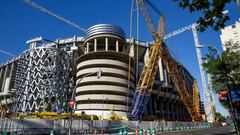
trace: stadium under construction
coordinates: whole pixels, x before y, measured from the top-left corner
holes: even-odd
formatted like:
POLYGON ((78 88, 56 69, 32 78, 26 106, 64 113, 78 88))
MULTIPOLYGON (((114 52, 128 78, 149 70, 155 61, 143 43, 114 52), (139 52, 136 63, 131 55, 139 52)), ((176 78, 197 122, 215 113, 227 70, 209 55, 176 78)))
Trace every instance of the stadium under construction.
MULTIPOLYGON (((124 30, 118 26, 109 24, 98 24, 89 28, 84 37, 74 36, 73 38, 59 39, 52 41, 46 40, 42 38, 27 41, 30 48, 22 53, 21 55, 10 60, 0 66, 0 106, 1 118, 10 117, 10 114, 17 113, 54 112, 58 114, 71 112, 71 108, 69 104, 72 94, 75 100, 74 113, 79 114, 94 115, 106 119, 112 116, 112 111, 119 116, 131 118, 131 114, 135 92, 143 69, 148 62, 148 57, 152 44, 151 42, 139 41, 126 38, 124 30), (100 69, 102 71, 99 79, 94 73, 100 69)), ((165 65, 161 57, 158 62, 158 66, 152 88, 152 92, 149 99, 143 115, 137 119, 146 120, 169 121, 194 121, 192 117, 183 101, 183 97, 180 96, 169 72, 169 67, 165 65)), ((183 65, 173 58, 177 64, 177 69, 183 79, 184 84, 192 101, 197 101, 198 103, 193 102, 197 112, 204 116, 204 109, 200 97, 196 81, 183 65)), ((163 42, 163 47, 167 47, 163 42)))

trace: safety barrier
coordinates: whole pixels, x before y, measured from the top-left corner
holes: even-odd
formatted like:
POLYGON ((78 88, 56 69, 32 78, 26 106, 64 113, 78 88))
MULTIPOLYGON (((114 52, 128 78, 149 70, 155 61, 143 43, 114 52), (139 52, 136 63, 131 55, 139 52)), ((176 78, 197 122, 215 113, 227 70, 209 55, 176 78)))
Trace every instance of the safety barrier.
MULTIPOLYGON (((130 127, 127 128, 129 129, 124 131, 130 131, 132 135, 133 134, 135 133, 135 135, 156 135, 157 133, 164 132, 174 132, 188 130, 193 130, 198 129, 209 128, 213 126, 213 124, 212 123, 202 122, 157 122, 151 121, 153 122, 146 121, 148 122, 144 122, 138 123, 136 128, 135 129, 131 129, 130 127)), ((122 132, 125 130, 121 129, 119 131, 119 135, 125 135, 129 132, 122 132)))
MULTIPOLYGON (((72 122, 72 133, 79 134, 97 134, 112 133, 116 133, 124 135, 130 132, 141 135, 146 134, 155 134, 159 132, 168 132, 175 131, 188 130, 204 128, 211 128, 212 124, 204 122, 170 122, 148 121, 141 121, 143 122, 135 121, 110 121, 104 120, 100 121, 96 120, 75 120, 75 118, 72 122)), ((70 126, 69 127, 70 123, 68 119, 47 120, 45 119, 0 119, 0 133, 5 134, 10 132, 12 133, 29 134, 33 134, 38 133, 55 135, 56 134, 67 134, 70 126)))

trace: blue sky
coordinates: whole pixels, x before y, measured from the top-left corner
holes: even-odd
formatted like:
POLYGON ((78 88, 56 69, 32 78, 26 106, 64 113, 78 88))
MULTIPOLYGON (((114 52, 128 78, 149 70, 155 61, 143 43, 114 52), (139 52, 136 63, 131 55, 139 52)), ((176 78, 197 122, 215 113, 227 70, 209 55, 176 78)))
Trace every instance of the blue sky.
MULTIPOLYGON (((0 19, 1 17, 0 25, 0 49, 18 55, 29 47, 25 43, 29 39, 41 36, 48 39, 53 40, 60 38, 72 37, 75 35, 82 36, 83 33, 36 10, 29 7, 20 0, 1 0, 0 5, 0 19)), ((129 27, 131 0, 60 0, 62 1, 56 0, 33 0, 48 9, 66 18, 75 22, 85 29, 91 26, 100 23, 107 23, 119 25, 123 28, 129 37, 129 27)), ((199 69, 197 61, 196 51, 194 47, 194 42, 192 34, 192 31, 188 31, 166 41, 166 42, 177 57, 197 80, 202 95, 202 88, 199 69)), ((167 25, 168 32, 181 28, 194 22, 199 17, 199 13, 190 14, 187 10, 178 9, 177 3, 172 0, 152 0, 155 4, 165 16, 167 25)), ((220 37, 220 33, 209 29, 203 33, 199 33, 199 38, 200 44, 210 44, 215 46, 222 51, 220 37)), ((240 9, 238 8, 236 3, 232 2, 225 8, 228 9, 231 20, 227 22, 227 25, 233 24, 240 16, 240 9)), ((143 18, 140 14, 139 33, 139 39, 149 41, 153 40, 152 39, 143 18)), ((0 64, 10 59, 10 57, 0 53, 0 64)), ((225 115, 228 113, 224 110, 217 102, 217 109, 225 115)), ((159 19, 156 13, 153 13, 153 17, 156 21, 159 19)), ((207 53, 207 49, 202 49, 203 55, 207 53)))

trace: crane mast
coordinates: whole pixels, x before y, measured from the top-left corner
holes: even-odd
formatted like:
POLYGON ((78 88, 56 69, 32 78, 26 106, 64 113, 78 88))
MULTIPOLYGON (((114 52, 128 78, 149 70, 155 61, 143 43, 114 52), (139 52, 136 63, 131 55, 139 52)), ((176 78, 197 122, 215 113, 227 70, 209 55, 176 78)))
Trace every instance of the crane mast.
POLYGON ((155 41, 152 47, 150 48, 149 55, 147 62, 144 67, 141 75, 139 79, 137 89, 134 95, 134 98, 132 104, 132 116, 134 117, 138 117, 143 115, 146 106, 150 97, 155 77, 156 72, 158 67, 158 62, 160 57, 160 53, 159 51, 163 41, 164 29, 164 17, 162 16, 160 17, 159 26, 159 31, 157 31, 152 18, 148 10, 148 9, 143 0, 137 0, 136 2, 140 8, 140 9, 150 31, 152 36, 155 41))
POLYGON ((135 91, 134 98, 132 104, 132 116, 135 117, 141 117, 143 114, 151 94, 153 85, 155 78, 156 73, 158 66, 159 58, 161 57, 163 61, 164 64, 168 66, 169 70, 169 73, 174 84, 179 93, 180 97, 187 109, 193 120, 198 121, 202 120, 201 119, 197 110, 194 108, 193 103, 193 99, 192 95, 189 94, 185 85, 183 78, 179 72, 178 69, 178 65, 179 65, 171 56, 167 49, 163 47, 164 29, 164 19, 163 15, 160 15, 159 25, 158 28, 158 32, 154 24, 154 22, 144 1, 145 0, 136 0, 137 3, 146 22, 152 36, 154 40, 154 42, 151 48, 150 49, 148 58, 147 62, 146 62, 139 80, 136 92, 135 91))

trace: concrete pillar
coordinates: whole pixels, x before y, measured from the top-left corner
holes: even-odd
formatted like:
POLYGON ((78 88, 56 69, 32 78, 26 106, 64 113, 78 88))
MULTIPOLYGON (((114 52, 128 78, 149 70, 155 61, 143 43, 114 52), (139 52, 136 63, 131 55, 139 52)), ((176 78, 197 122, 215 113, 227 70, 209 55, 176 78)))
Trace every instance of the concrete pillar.
POLYGON ((97 39, 94 39, 94 52, 98 51, 97 50, 97 39))
POLYGON ((186 120, 186 111, 184 105, 183 106, 183 110, 182 114, 183 112, 183 118, 185 122, 186 120))
POLYGON ((148 63, 149 49, 148 45, 149 46, 147 41, 146 46, 147 47, 144 57, 144 62, 146 66, 148 63))
POLYGON ((74 39, 73 46, 75 47, 76 46, 77 36, 74 36, 73 39, 74 39))
POLYGON ((167 120, 169 120, 169 105, 168 101, 165 102, 166 108, 165 113, 166 111, 167 120))
POLYGON ((1 92, 1 88, 3 83, 3 79, 4 73, 3 72, 3 68, 4 67, 0 68, 0 90, 1 92))
POLYGON ((87 47, 86 53, 89 53, 89 42, 87 42, 86 49, 87 47))
POLYGON ((167 85, 168 83, 167 70, 166 69, 162 70, 164 71, 164 81, 167 85))
POLYGON ((183 120, 182 115, 182 109, 181 104, 178 105, 179 113, 179 117, 181 121, 183 120))
POLYGON ((159 58, 159 72, 160 76, 159 74, 160 78, 160 81, 164 81, 163 69, 162 60, 163 59, 159 58))
POLYGON ((152 98, 150 98, 149 101, 148 105, 149 107, 149 113, 152 117, 153 113, 153 110, 152 101, 153 103, 152 98))
POLYGON ((10 85, 12 80, 12 76, 13 70, 15 66, 14 62, 11 63, 11 68, 9 74, 10 81, 9 85, 9 89, 10 91, 13 86, 10 85))
MULTIPOLYGON (((133 41, 130 49, 129 55, 130 57, 134 57, 135 53, 134 55, 134 49, 135 51, 134 46, 134 40, 131 41, 133 41)), ((145 56, 144 59, 145 61, 145 56)), ((146 53, 145 54, 146 56, 146 53)))
POLYGON ((160 111, 162 118, 163 119, 164 119, 164 115, 163 104, 163 100, 160 100, 160 111))
POLYGON ((184 112, 183 105, 181 105, 181 113, 180 111, 183 122, 184 120, 184 115, 183 110, 184 112))
POLYGON ((157 105, 156 101, 157 103, 156 98, 155 96, 153 100, 153 106, 154 114, 156 117, 157 112, 156 114, 157 109, 157 105))
POLYGON ((172 111, 171 104, 172 104, 170 100, 169 102, 169 118, 170 122, 172 119, 172 111))
POLYGON ((6 77, 8 70, 8 63, 5 67, 5 69, 2 83, 1 91, 3 91, 4 90, 6 77))
POLYGON ((173 114, 172 101, 170 99, 169 104, 169 112, 170 120, 173 120, 173 114))
POLYGON ((173 100, 171 104, 172 112, 171 110, 172 116, 172 120, 176 120, 175 115, 176 113, 175 108, 173 100))
POLYGON ((108 38, 106 36, 105 41, 105 51, 108 51, 108 38))
POLYGON ((176 120, 179 121, 179 112, 178 105, 179 104, 175 103, 175 109, 176 107, 175 115, 176 113, 175 117, 176 115, 176 120))
POLYGON ((119 41, 117 39, 116 44, 116 52, 119 52, 119 41))

